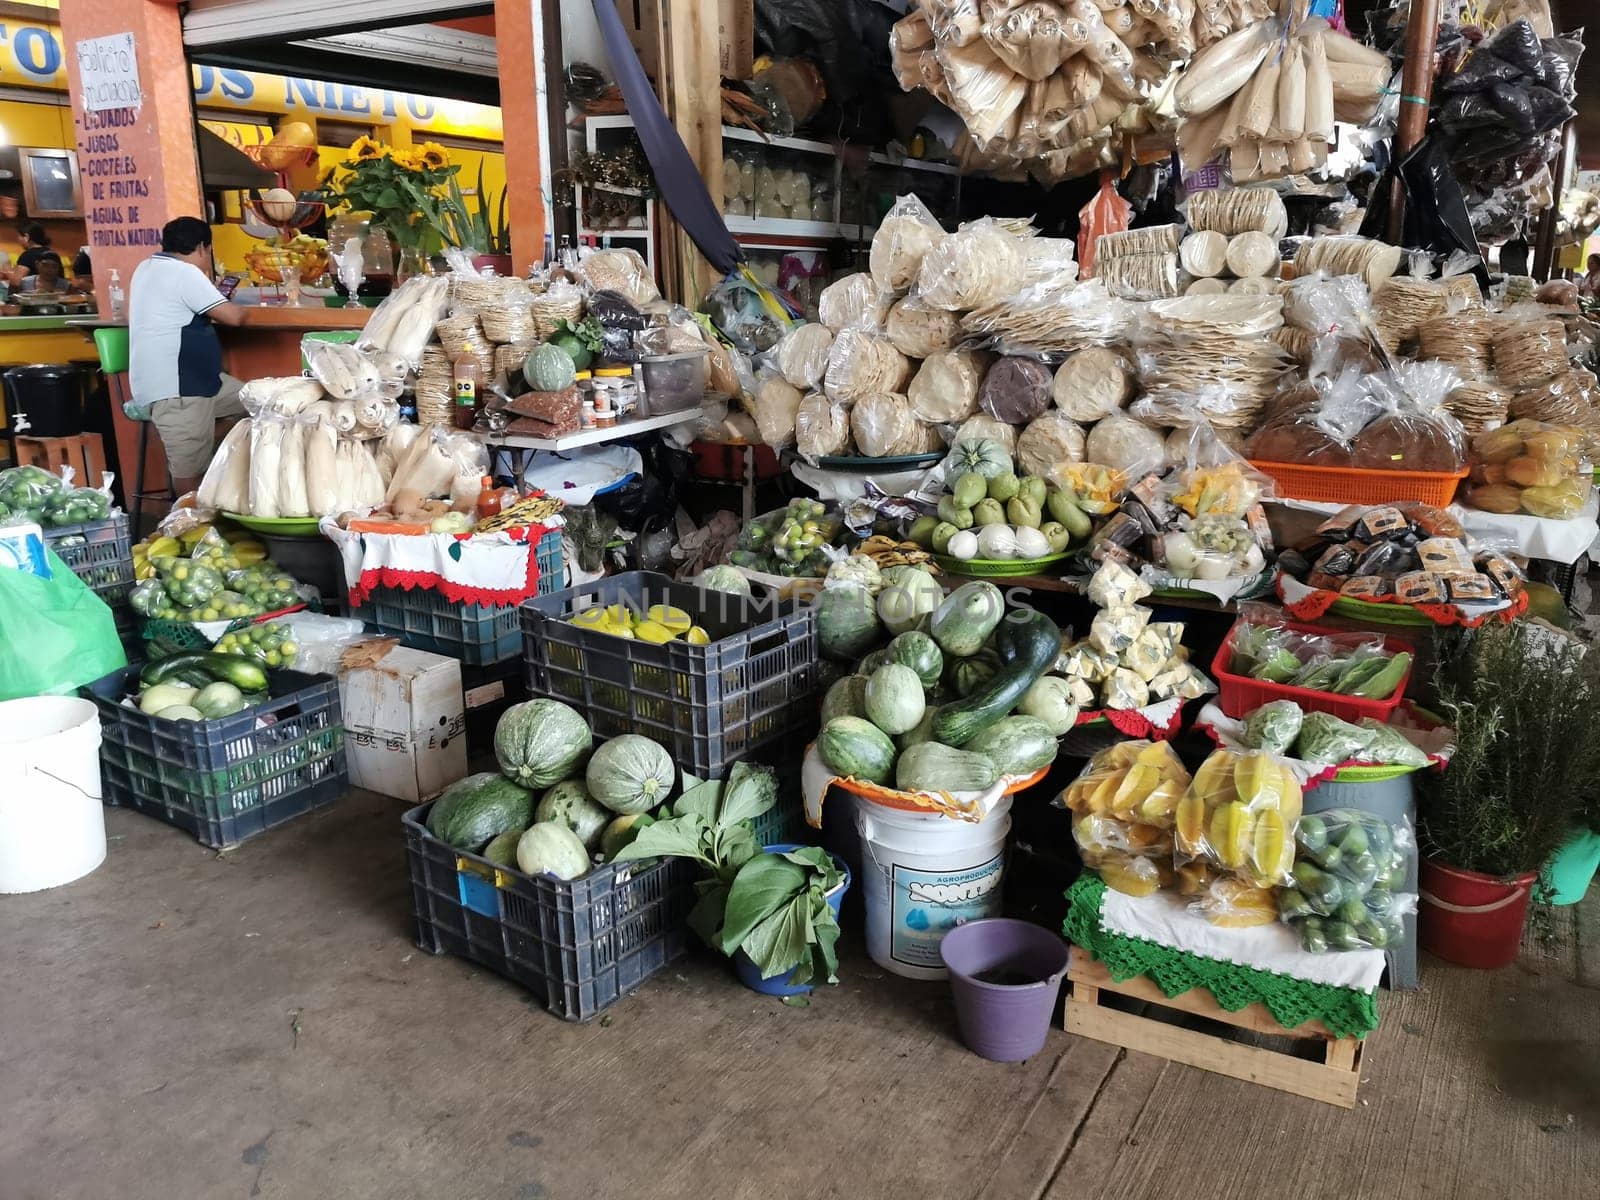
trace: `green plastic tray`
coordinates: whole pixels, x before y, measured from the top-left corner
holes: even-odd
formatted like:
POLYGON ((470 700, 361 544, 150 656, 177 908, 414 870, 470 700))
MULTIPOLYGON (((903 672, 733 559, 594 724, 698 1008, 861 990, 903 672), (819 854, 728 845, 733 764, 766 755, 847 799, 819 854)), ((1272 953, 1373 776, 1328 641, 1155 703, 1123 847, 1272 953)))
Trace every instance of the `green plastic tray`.
POLYGON ((1391 764, 1389 765, 1371 765, 1347 766, 1338 768, 1333 781, 1340 783, 1376 783, 1395 779, 1422 769, 1418 767, 1391 764))
POLYGON ((990 560, 974 559, 962 560, 946 555, 934 554, 934 559, 942 568, 950 573, 976 578, 1000 578, 1028 576, 1040 573, 1040 569, 1073 557, 1072 550, 1060 553, 1031 559, 990 560))
POLYGON ((249 515, 230 512, 223 514, 230 520, 245 528, 256 532, 286 536, 312 536, 319 534, 319 518, 314 517, 296 518, 261 518, 249 515))

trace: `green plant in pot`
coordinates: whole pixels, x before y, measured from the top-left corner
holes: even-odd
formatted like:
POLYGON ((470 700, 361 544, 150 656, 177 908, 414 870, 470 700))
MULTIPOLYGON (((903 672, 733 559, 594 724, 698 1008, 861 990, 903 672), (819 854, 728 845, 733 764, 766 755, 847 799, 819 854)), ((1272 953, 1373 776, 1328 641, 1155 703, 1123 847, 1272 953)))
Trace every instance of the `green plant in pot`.
POLYGON ((762 980, 783 981, 769 990, 781 995, 807 991, 815 979, 837 984, 837 915, 828 898, 838 893, 848 878, 835 860, 822 848, 800 847, 767 853, 758 843, 752 821, 771 809, 777 800, 777 779, 773 768, 736 763, 725 781, 699 781, 685 774, 683 794, 616 857, 620 861, 676 856, 694 860, 710 873, 696 885, 699 896, 688 925, 710 946, 733 959, 745 955, 755 974, 740 973, 752 987, 762 980))
POLYGON ((1491 968, 1514 961, 1535 876, 1573 831, 1575 821, 1591 804, 1600 758, 1600 661, 1590 662, 1581 645, 1548 627, 1521 620, 1509 624, 1487 623, 1444 649, 1434 680, 1435 707, 1456 732, 1456 750, 1445 772, 1418 776, 1419 842, 1424 856, 1421 868, 1421 942, 1424 948, 1461 965, 1491 968))

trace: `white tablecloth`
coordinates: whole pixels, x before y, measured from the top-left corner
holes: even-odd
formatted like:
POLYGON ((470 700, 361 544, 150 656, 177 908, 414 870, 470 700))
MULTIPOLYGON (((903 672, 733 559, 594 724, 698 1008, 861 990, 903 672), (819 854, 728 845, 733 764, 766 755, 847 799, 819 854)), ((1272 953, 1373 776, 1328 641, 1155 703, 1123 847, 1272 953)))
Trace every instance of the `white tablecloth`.
POLYGON ((1146 940, 1212 960, 1270 972, 1313 983, 1351 988, 1371 993, 1376 988, 1385 967, 1386 955, 1381 949, 1311 954, 1301 948, 1298 935, 1283 922, 1241 929, 1214 926, 1202 916, 1188 911, 1186 899, 1165 891, 1137 899, 1107 887, 1101 909, 1101 928, 1109 932, 1146 940))

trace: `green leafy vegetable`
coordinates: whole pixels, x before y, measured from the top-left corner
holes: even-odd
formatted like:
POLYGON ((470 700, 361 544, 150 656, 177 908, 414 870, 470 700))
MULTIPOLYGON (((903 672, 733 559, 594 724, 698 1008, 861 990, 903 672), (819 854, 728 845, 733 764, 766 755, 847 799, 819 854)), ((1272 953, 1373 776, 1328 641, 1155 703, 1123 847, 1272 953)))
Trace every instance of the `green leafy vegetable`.
POLYGON ((1263 750, 1276 755, 1286 755, 1300 733, 1304 716, 1298 705, 1288 700, 1278 700, 1261 706, 1246 719, 1243 742, 1251 749, 1263 750))

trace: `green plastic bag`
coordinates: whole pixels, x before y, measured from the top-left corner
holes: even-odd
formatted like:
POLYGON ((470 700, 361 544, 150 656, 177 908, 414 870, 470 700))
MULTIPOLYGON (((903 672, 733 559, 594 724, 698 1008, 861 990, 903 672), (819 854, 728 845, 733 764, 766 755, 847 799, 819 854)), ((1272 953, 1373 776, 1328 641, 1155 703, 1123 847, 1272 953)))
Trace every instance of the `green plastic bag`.
POLYGON ((15 568, 0 567, 0 683, 0 701, 44 694, 64 694, 128 665, 111 609, 48 548, 45 555, 54 577, 46 579, 15 568))

